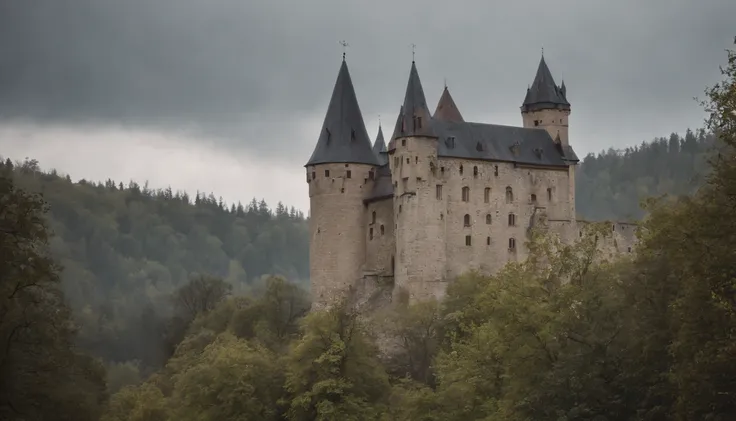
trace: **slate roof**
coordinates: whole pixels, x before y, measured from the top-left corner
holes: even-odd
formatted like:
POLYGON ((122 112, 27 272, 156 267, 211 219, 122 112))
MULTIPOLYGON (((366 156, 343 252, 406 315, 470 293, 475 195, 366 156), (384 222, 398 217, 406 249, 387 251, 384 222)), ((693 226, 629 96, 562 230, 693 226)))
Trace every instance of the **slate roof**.
POLYGON ((384 136, 382 130, 382 128, 379 123, 379 128, 376 140, 373 146, 373 151, 379 161, 380 165, 385 165, 388 161, 386 143, 385 145, 384 136))
POLYGON ((566 97, 566 88, 563 81, 562 86, 557 86, 547 65, 543 56, 540 61, 534 81, 527 91, 527 93, 521 108, 523 112, 535 111, 545 109, 559 109, 570 110, 570 105, 566 97))
POLYGON ((433 118, 438 120, 458 122, 465 122, 446 86, 445 87, 435 110, 433 118))
POLYGON ((434 120, 433 125, 439 137, 438 142, 438 156, 442 157, 513 162, 521 164, 551 166, 567 166, 579 160, 570 146, 562 147, 557 145, 546 130, 537 128, 527 128, 490 124, 466 122, 453 122, 434 120))
POLYGON ((431 124, 432 116, 428 108, 425 96, 415 63, 413 60, 405 94, 402 110, 398 116, 392 139, 408 136, 419 136, 436 137, 431 124))
POLYGON ((355 163, 375 165, 379 165, 379 161, 373 151, 371 142, 364 123, 347 65, 343 57, 343 59, 319 137, 313 153, 305 166, 327 163, 355 163))
POLYGON ((391 173, 388 163, 378 168, 376 172, 376 180, 372 190, 364 200, 364 203, 368 203, 393 197, 393 186, 391 178, 391 173))

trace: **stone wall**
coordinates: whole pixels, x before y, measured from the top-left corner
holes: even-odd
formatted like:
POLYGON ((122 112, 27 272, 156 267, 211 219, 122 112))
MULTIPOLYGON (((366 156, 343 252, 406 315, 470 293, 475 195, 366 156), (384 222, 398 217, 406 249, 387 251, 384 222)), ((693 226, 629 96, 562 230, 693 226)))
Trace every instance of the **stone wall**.
POLYGON ((375 171, 372 166, 360 164, 320 164, 307 167, 307 179, 309 184, 310 206, 310 272, 311 292, 314 307, 319 308, 346 296, 350 287, 361 278, 366 255, 364 234, 367 223, 363 201, 366 192, 373 188, 373 177, 369 174, 375 171))
POLYGON ((395 244, 394 233, 393 202, 391 197, 383 200, 370 203, 367 207, 367 222, 365 230, 366 252, 366 270, 374 272, 384 276, 389 275, 393 275, 396 245, 395 244))

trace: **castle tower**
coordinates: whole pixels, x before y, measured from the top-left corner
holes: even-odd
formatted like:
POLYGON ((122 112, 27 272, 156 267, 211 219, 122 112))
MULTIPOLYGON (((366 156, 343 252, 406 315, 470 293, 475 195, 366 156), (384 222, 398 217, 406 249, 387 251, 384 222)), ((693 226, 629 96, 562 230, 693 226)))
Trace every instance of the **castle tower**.
POLYGON ((464 120, 455 103, 446 85, 442 94, 436 108, 433 118, 438 120, 462 123, 464 120))
POLYGON ((344 58, 341 65, 317 144, 311 157, 306 165, 310 200, 310 272, 311 290, 314 308, 322 308, 348 295, 348 290, 362 275, 362 270, 365 260, 365 233, 366 219, 363 201, 364 195, 372 189, 376 167, 379 163, 371 144, 358 103, 347 65, 344 58))
POLYGON ((563 80, 561 86, 557 86, 542 55, 533 84, 528 89, 521 110, 523 122, 523 127, 545 129, 557 144, 564 160, 570 164, 568 168, 568 189, 569 195, 566 199, 567 206, 565 211, 566 215, 557 215, 572 221, 576 221, 575 192, 575 166, 578 160, 569 144, 568 122, 571 108, 566 96, 566 87, 563 80))
POLYGON ((385 165, 388 161, 387 152, 387 148, 385 143, 381 125, 379 123, 379 127, 377 137, 373 146, 373 151, 375 155, 376 155, 381 166, 385 165))
POLYGON ((568 120, 571 110, 570 105, 566 97, 566 89, 564 81, 561 86, 557 86, 542 55, 534 81, 527 91, 521 110, 523 121, 523 127, 537 127, 546 129, 554 140, 563 145, 569 145, 568 130, 568 120))
POLYGON ((394 188, 394 202, 396 257, 394 276, 396 294, 403 290, 409 293, 411 300, 421 300, 433 297, 442 297, 446 288, 445 281, 445 227, 442 215, 446 212, 444 201, 435 199, 436 178, 434 172, 438 171, 437 158, 437 136, 414 60, 413 60, 404 99, 389 146, 389 160, 394 188))

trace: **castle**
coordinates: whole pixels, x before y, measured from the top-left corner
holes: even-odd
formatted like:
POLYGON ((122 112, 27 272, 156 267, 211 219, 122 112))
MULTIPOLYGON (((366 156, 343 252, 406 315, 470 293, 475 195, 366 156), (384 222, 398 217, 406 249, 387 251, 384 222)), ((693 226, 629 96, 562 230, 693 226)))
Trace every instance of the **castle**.
MULTIPOLYGON (((376 290, 378 284, 392 295, 403 289, 415 300, 443 296, 448 282, 470 269, 490 274, 496 272, 508 262, 526 258, 525 242, 531 226, 542 224, 568 242, 579 236, 584 221, 577 221, 575 207, 575 169, 579 160, 569 142, 568 121, 571 111, 565 84, 557 86, 543 56, 521 107, 522 127, 466 122, 446 86, 433 113, 429 110, 416 65, 412 62, 405 94, 390 141, 386 147, 381 127, 373 146, 366 129, 344 56, 314 152, 305 166, 310 198, 310 275, 314 305, 319 308, 343 297, 352 289, 376 290)), ((612 253, 631 251, 635 238, 633 224, 613 223, 612 253)))

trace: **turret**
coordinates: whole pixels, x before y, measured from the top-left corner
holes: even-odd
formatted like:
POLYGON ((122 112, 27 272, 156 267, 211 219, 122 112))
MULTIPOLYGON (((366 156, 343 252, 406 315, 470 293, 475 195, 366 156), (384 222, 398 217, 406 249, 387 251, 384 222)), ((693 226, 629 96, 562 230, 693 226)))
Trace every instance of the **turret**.
POLYGON ((569 146, 568 127, 568 119, 571 111, 570 104, 566 97, 566 89, 564 81, 561 86, 557 86, 542 55, 534 81, 527 91, 521 110, 524 127, 536 127, 546 129, 554 140, 564 146, 569 146))
POLYGON ((350 288, 360 279, 365 259, 365 213, 363 198, 372 188, 376 168, 380 163, 373 151, 344 56, 316 146, 312 155, 306 165, 310 199, 310 273, 311 289, 314 308, 323 308, 347 296, 350 288))
POLYGON ((381 125, 379 125, 378 133, 375 142, 373 146, 373 151, 379 161, 380 165, 384 165, 388 162, 387 152, 387 148, 385 143, 381 125))
POLYGON ((442 297, 446 288, 444 280, 445 268, 445 221, 439 216, 446 212, 443 201, 435 199, 440 190, 436 185, 445 182, 438 178, 437 144, 438 138, 415 63, 412 63, 403 104, 397 119, 392 139, 389 145, 389 162, 394 190, 394 215, 397 228, 395 233, 396 251, 396 260, 394 273, 395 295, 405 290, 413 300, 442 297))

